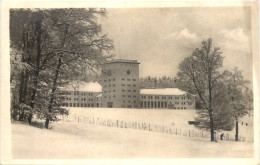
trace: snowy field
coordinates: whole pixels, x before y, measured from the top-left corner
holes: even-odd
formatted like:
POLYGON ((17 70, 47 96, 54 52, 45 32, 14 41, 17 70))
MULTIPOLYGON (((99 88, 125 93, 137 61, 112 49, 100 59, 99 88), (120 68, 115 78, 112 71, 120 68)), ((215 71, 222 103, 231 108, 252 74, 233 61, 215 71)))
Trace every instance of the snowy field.
POLYGON ((215 142, 209 142, 209 139, 204 139, 188 138, 181 136, 175 136, 167 134, 162 134, 155 132, 132 129, 122 129, 85 124, 81 123, 65 122, 59 122, 55 123, 51 123, 51 129, 42 129, 22 124, 16 123, 12 123, 12 151, 14 159, 49 159, 94 158, 249 158, 253 156, 253 143, 225 141, 215 142))
MULTIPOLYGON (((126 109, 120 108, 68 108, 70 112, 68 119, 70 121, 76 121, 80 120, 82 123, 84 118, 104 120, 110 119, 115 121, 116 120, 127 122, 140 122, 151 123, 149 124, 164 126, 170 128, 177 129, 183 133, 185 132, 192 131, 196 132, 201 135, 201 130, 197 129, 192 125, 188 125, 188 121, 194 121, 194 116, 196 116, 196 110, 178 110, 156 109, 130 109, 124 108, 126 109)), ((239 137, 243 137, 242 140, 251 141, 253 140, 253 117, 247 116, 240 120, 239 127, 239 137), (241 124, 243 121, 243 125, 241 124)), ((233 131, 225 131, 226 137, 234 141, 235 133, 235 127, 233 131)), ((204 132, 204 134, 209 136, 209 132, 204 132)), ((217 138, 221 133, 223 132, 217 132, 217 138)))

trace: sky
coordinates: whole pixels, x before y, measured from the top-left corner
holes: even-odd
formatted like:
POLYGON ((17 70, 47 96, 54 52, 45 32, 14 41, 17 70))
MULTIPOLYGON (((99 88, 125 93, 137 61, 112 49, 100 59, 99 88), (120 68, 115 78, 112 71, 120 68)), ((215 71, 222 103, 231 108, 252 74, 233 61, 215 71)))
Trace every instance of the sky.
POLYGON ((252 65, 251 40, 251 21, 250 8, 240 7, 171 7, 167 8, 111 8, 107 9, 108 13, 106 17, 101 19, 101 22, 104 34, 107 33, 110 38, 114 41, 115 49, 115 58, 139 60, 140 64, 140 77, 151 76, 161 77, 164 75, 174 77, 178 71, 178 65, 183 59, 191 55, 193 51, 201 46, 201 41, 212 38, 214 47, 220 47, 224 57, 223 69, 231 69, 235 66, 242 70, 245 78, 252 81, 252 65))

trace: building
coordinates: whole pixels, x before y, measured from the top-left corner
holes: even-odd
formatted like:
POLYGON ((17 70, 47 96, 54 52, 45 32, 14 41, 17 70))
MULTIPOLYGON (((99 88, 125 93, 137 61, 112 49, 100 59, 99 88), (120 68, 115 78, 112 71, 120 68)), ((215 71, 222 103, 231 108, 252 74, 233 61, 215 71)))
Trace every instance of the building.
POLYGON ((140 106, 140 100, 139 93, 140 95, 139 76, 139 63, 135 60, 128 60, 116 59, 118 60, 113 60, 103 65, 102 70, 102 107, 119 108, 139 108, 140 106))
POLYGON ((66 107, 100 107, 100 103, 98 102, 96 102, 96 96, 100 95, 102 91, 102 87, 99 83, 94 81, 95 82, 91 82, 85 83, 87 82, 71 83, 73 84, 66 86, 68 87, 64 87, 63 92, 66 95, 65 102, 62 104, 66 107))
POLYGON ((176 109, 180 110, 191 109, 195 109, 195 96, 183 91, 176 88, 148 89, 140 89, 139 76, 139 65, 140 63, 135 60, 130 60, 116 59, 118 60, 113 60, 103 65, 102 68, 101 82, 102 86, 97 82, 87 82, 74 83, 74 84, 64 88, 65 93, 67 97, 63 105, 67 107, 97 107, 120 108, 143 108, 150 109, 154 108, 159 109, 176 109))
POLYGON ((179 109, 183 110, 190 109, 195 109, 195 97, 192 95, 188 94, 188 93, 177 88, 165 88, 161 89, 142 89, 140 90, 140 94, 141 108, 147 108, 166 109, 179 109))

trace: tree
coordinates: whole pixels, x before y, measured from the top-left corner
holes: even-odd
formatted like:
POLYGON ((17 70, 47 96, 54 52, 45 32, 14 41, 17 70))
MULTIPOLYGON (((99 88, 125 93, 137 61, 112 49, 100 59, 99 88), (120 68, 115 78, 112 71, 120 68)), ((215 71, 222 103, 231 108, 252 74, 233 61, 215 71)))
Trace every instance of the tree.
POLYGON ((197 100, 201 103, 202 110, 206 110, 208 115, 203 117, 208 118, 208 122, 204 124, 210 129, 211 137, 211 141, 214 141, 214 132, 216 129, 216 124, 218 123, 218 119, 215 114, 222 114, 221 108, 223 107, 219 107, 219 100, 221 92, 218 92, 221 80, 222 75, 220 74, 219 70, 222 66, 223 62, 223 58, 222 53, 219 48, 213 48, 211 38, 206 41, 202 41, 202 45, 200 49, 196 48, 192 55, 184 59, 179 65, 179 71, 176 78, 176 86, 179 88, 197 96, 197 100))
MULTIPOLYGON (((105 16, 106 11, 103 9, 69 9, 12 9, 10 12, 10 28, 11 48, 12 52, 20 52, 20 58, 11 58, 12 73, 9 81, 17 80, 16 82, 19 93, 19 100, 16 107, 28 107, 25 114, 24 108, 20 108, 19 118, 23 120, 27 119, 30 125, 34 114, 41 119, 46 119, 45 125, 47 129, 50 121, 57 121, 57 114, 67 114, 66 110, 61 107, 64 97, 62 94, 61 88, 71 81, 81 79, 82 72, 95 72, 100 69, 101 64, 105 62, 109 58, 111 58, 110 51, 113 47, 112 41, 106 35, 101 35, 101 27, 97 22, 99 16, 105 16), (13 69, 19 67, 21 63, 25 67, 16 73, 13 69)), ((13 90, 15 95, 17 90, 13 90)))
POLYGON ((239 131, 239 127, 238 122, 239 124, 239 118, 243 117, 247 114, 252 110, 253 97, 252 96, 252 91, 249 90, 248 85, 250 82, 244 79, 243 74, 242 76, 242 71, 236 67, 231 70, 233 71, 225 71, 224 74, 225 81, 227 88, 227 94, 229 98, 228 99, 231 105, 231 108, 234 119, 235 119, 236 127, 235 141, 238 141, 239 131))

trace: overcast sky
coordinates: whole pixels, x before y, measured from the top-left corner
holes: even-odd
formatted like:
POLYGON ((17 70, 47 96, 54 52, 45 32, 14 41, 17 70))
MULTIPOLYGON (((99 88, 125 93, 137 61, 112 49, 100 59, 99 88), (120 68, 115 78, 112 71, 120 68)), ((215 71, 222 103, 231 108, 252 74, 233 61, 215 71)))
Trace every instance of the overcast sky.
POLYGON ((198 8, 177 8, 135 8, 113 9, 108 9, 108 14, 106 18, 102 19, 103 33, 108 33, 109 37, 114 40, 116 58, 133 59, 140 61, 140 78, 148 75, 160 77, 164 75, 174 77, 178 70, 178 65, 185 57, 190 56, 195 48, 200 47, 201 41, 212 37, 214 47, 220 47, 223 52, 225 69, 230 69, 235 66, 239 67, 243 72, 246 79, 252 80, 252 57, 250 41, 251 30, 250 13, 250 8, 238 7, 232 7, 218 8, 214 7, 198 8))

